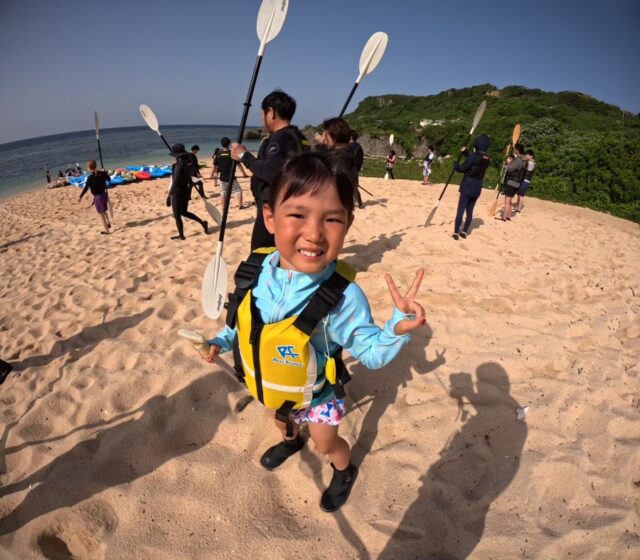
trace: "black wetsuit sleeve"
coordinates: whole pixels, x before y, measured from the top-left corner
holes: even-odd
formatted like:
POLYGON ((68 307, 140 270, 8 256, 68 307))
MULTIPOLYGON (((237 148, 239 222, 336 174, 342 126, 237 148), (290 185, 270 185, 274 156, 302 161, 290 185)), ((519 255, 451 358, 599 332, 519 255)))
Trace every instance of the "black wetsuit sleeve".
POLYGON ((276 134, 268 140, 260 159, 247 152, 242 156, 241 163, 247 167, 257 179, 270 183, 277 173, 282 169, 284 162, 291 152, 296 148, 293 138, 288 133, 276 134))
POLYGON ((470 169, 475 162, 476 158, 476 153, 472 154, 461 164, 457 162, 453 165, 456 172, 464 173, 470 169))
POLYGON ((89 189, 89 179, 87 179, 87 181, 80 195, 80 201, 89 189))

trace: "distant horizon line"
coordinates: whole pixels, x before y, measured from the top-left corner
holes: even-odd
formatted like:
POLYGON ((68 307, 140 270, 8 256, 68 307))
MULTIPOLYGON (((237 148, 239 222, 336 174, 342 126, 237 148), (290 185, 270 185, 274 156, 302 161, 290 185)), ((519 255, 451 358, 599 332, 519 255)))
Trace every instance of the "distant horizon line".
MULTIPOLYGON (((59 137, 83 133, 95 134, 95 129, 87 129, 83 130, 77 130, 31 137, 0 143, 0 149, 10 145, 53 137, 59 137)), ((182 123, 180 124, 170 124, 162 125, 162 129, 174 127, 213 128, 239 128, 238 124, 233 125, 219 124, 194 124, 182 123)), ((151 130, 147 125, 133 125, 131 126, 120 126, 116 127, 100 128, 100 133, 113 130, 134 129, 142 128, 151 130)), ((262 125, 251 125, 247 124, 247 129, 255 129, 262 128, 262 125)))

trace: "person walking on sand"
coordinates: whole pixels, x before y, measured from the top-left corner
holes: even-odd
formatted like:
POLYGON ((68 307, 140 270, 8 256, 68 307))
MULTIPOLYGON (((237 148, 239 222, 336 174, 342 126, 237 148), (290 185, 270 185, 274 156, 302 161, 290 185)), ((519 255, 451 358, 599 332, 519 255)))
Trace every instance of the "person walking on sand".
MULTIPOLYGON (((229 187, 230 174, 232 162, 231 153, 229 148, 231 141, 227 136, 221 139, 222 150, 218 149, 214 156, 212 176, 214 177, 214 187, 217 187, 218 179, 220 180, 220 202, 221 208, 223 208, 229 187)), ((243 191, 235 176, 231 190, 231 195, 237 195, 238 209, 244 209, 243 200, 243 191)), ((237 166, 246 178, 247 176, 241 163, 238 163, 237 166)))
POLYGON ((296 108, 296 100, 281 90, 275 90, 267 95, 263 100, 261 106, 261 117, 264 129, 269 136, 264 139, 259 149, 257 157, 252 154, 241 144, 233 143, 231 147, 231 157, 246 166, 252 172, 251 183, 251 190, 256 203, 257 213, 252 233, 251 242, 252 250, 261 247, 272 247, 274 243, 273 235, 265 228, 262 207, 269 199, 269 190, 271 182, 284 165, 285 161, 290 155, 310 150, 309 142, 299 130, 291 124, 296 108))
POLYGON ((423 162, 423 179, 422 184, 425 185, 429 184, 429 177, 431 173, 433 163, 435 160, 435 147, 429 144, 428 149, 423 162))
POLYGON ((397 158, 395 150, 391 150, 389 155, 386 160, 386 173, 389 179, 394 180, 395 178, 393 173, 393 169, 397 158))
POLYGON ((523 155, 523 179, 518 190, 516 205, 516 212, 521 213, 524 207, 524 199, 527 192, 530 187, 531 180, 536 166, 535 156, 533 150, 527 149, 523 155))
POLYGON ((513 159, 505 165, 506 172, 503 189, 505 196, 505 202, 502 214, 502 221, 510 221, 512 216, 512 199, 518 191, 521 183, 524 177, 524 169, 522 157, 523 149, 523 145, 518 143, 514 147, 513 159))
POLYGON ((172 182, 167 196, 166 205, 171 206, 176 224, 178 235, 170 238, 174 240, 185 240, 182 217, 185 217, 197 222, 202 226, 205 234, 208 234, 208 222, 203 220, 196 215, 188 211, 189 199, 192 184, 191 179, 192 175, 191 166, 191 155, 185 149, 183 144, 177 143, 172 146, 170 155, 176 158, 176 162, 172 166, 172 182))
POLYGON ((356 176, 356 188, 355 192, 357 205, 360 209, 364 209, 364 207, 360 192, 359 177, 364 161, 364 151, 361 144, 358 141, 358 134, 356 130, 351 130, 351 136, 349 146, 349 150, 351 151, 354 161, 356 176))
POLYGON ((459 190, 460 195, 454 225, 453 239, 458 240, 461 236, 464 240, 469 233, 473 217, 473 210, 483 188, 483 178, 490 164, 490 159, 487 153, 491 141, 487 135, 480 135, 476 140, 474 145, 475 151, 470 155, 466 147, 461 148, 462 153, 466 158, 462 164, 455 162, 454 170, 464 174, 459 190), (466 217, 462 228, 462 221, 466 212, 466 217))
POLYGON ((340 357, 343 348, 370 369, 380 368, 393 360, 410 338, 410 333, 426 323, 424 308, 415 300, 424 273, 420 269, 405 296, 400 295, 391 276, 386 275, 393 311, 383 329, 374 323, 366 296, 354 281, 354 271, 337 259, 354 218, 355 182, 351 167, 339 153, 332 150, 298 154, 290 159, 272 182, 268 200, 263 206, 265 226, 275 239, 275 250, 255 252, 237 269, 236 278, 244 278, 248 270, 251 281, 237 286, 230 298, 226 328, 211 340, 206 360, 213 363, 221 353, 235 349, 236 367, 251 394, 272 411, 281 441, 265 451, 260 460, 261 467, 272 472, 306 445, 299 429, 306 423, 316 449, 331 460, 333 476, 320 501, 321 510, 335 513, 347 500, 359 471, 352 462, 349 444, 339 434, 339 424, 345 413, 343 385, 349 376, 340 357))
POLYGON ((90 173, 87 179, 85 186, 79 196, 78 202, 80 202, 87 191, 90 190, 93 197, 93 205, 101 218, 104 229, 100 234, 109 234, 111 224, 107 216, 109 199, 107 188, 109 177, 108 173, 103 170, 97 170, 97 165, 95 160, 91 160, 86 164, 90 173))
POLYGON ((192 177, 192 187, 190 191, 189 199, 191 199, 191 192, 194 186, 201 199, 205 200, 208 198, 205 194, 204 189, 204 183, 199 168, 200 168, 198 159, 197 154, 200 149, 199 145, 192 145, 190 152, 190 161, 192 177))

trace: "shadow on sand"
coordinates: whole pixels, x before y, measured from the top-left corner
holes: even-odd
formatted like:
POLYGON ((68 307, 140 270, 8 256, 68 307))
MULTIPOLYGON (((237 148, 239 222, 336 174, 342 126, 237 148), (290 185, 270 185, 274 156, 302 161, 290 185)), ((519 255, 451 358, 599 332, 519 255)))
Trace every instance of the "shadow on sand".
POLYGON ((465 424, 453 434, 440 453, 440 458, 421 478, 422 485, 417 498, 407 511, 387 545, 378 558, 382 560, 405 558, 418 558, 426 560, 461 560, 469 557, 484 533, 486 515, 492 503, 507 487, 516 475, 527 434, 527 424, 516 419, 517 401, 510 396, 510 382, 506 372, 498 363, 484 363, 477 368, 476 391, 471 374, 457 373, 450 376, 450 396, 459 402, 459 417, 465 424))
POLYGON ((154 396, 130 414, 142 413, 141 418, 134 418, 102 430, 92 438, 81 442, 23 480, 0 488, 0 498, 24 490, 34 485, 20 504, 0 521, 0 536, 15 531, 36 518, 62 508, 71 507, 109 488, 131 482, 152 472, 171 459, 194 451, 206 445, 213 439, 222 419, 229 414, 228 394, 239 387, 233 381, 214 372, 197 379, 171 396, 154 396))
POLYGON ((390 236, 383 234, 377 239, 373 240, 366 244, 358 244, 346 246, 342 250, 340 258, 359 272, 364 272, 372 265, 381 261, 386 252, 395 250, 400 244, 405 233, 398 233, 390 236))

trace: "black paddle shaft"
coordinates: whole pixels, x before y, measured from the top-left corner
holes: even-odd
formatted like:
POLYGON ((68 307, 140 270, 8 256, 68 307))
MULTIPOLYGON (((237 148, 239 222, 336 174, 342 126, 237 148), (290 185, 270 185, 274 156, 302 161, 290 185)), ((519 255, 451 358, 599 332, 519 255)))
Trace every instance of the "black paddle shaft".
MULTIPOLYGON (((259 54, 256 61, 246 99, 237 138, 237 143, 242 143, 243 138, 249 111, 258 75, 263 57, 259 54)), ((221 225, 220 223, 219 243, 223 243, 225 233, 231 196, 232 186, 234 182, 237 164, 236 160, 232 160, 229 176, 229 186, 225 194, 224 206, 221 225)))
POLYGON ((350 92, 348 97, 343 106, 341 111, 340 112, 339 117, 343 116, 352 98, 358 86, 358 82, 355 82, 350 92))
MULTIPOLYGON (((455 172, 455 166, 453 166, 451 172, 441 193, 438 199, 438 202, 442 199, 455 172)), ((462 157, 463 153, 461 151, 459 154, 456 162, 459 163, 462 157)), ((467 143, 467 145, 471 138, 471 133, 468 138, 467 143)))
POLYGON ((171 147, 168 143, 167 141, 162 134, 159 134, 159 135, 163 141, 165 145, 169 150, 170 152, 172 151, 171 147))
POLYGON ((103 160, 102 155, 100 141, 98 137, 97 140, 100 162, 101 169, 104 169, 103 160))

